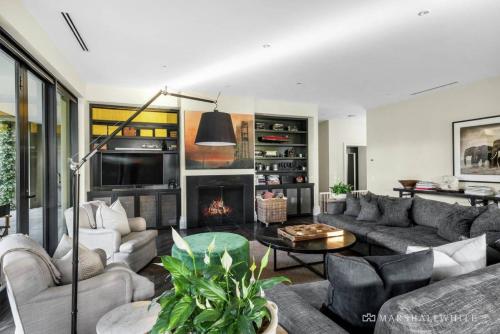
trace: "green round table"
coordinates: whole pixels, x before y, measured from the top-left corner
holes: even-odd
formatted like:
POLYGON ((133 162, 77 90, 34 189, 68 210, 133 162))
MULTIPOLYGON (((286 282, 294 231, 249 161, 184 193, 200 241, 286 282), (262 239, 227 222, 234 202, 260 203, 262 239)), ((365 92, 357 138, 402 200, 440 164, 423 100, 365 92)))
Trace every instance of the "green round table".
MULTIPOLYGON (((244 274, 248 272, 249 264, 249 243, 247 239, 237 234, 222 232, 208 232, 188 236, 183 238, 191 248, 195 257, 195 263, 197 268, 201 268, 205 267, 204 259, 205 253, 209 245, 215 237, 215 248, 210 257, 211 263, 220 263, 220 259, 226 249, 234 261, 232 271, 237 278, 241 279, 244 274)), ((174 244, 171 253, 173 257, 181 260, 187 267, 192 268, 192 260, 186 252, 178 249, 174 244)))

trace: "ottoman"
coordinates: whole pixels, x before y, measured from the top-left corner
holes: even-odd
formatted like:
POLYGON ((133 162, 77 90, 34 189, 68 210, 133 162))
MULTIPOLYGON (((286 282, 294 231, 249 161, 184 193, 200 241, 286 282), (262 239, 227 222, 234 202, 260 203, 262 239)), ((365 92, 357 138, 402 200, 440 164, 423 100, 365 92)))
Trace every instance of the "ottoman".
MULTIPOLYGON (((249 264, 249 243, 247 239, 237 234, 222 232, 210 232, 206 233, 195 234, 183 238, 190 246, 193 252, 195 259, 196 268, 205 268, 204 258, 206 250, 215 237, 215 248, 210 257, 211 263, 216 263, 220 264, 220 260, 225 250, 229 253, 233 260, 233 264, 232 271, 238 280, 242 278, 244 274, 248 272, 249 264)), ((182 261, 187 267, 192 268, 192 260, 188 254, 184 251, 180 250, 174 245, 171 253, 173 257, 182 261)))

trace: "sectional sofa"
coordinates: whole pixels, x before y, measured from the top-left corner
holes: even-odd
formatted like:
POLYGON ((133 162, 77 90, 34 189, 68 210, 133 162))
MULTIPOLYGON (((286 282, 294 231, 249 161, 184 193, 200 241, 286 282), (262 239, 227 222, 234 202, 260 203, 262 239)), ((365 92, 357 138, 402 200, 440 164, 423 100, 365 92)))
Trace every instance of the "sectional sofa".
MULTIPOLYGON (((384 303, 377 316, 374 330, 375 334, 418 333, 500 333, 500 317, 498 313, 500 306, 500 240, 500 211, 494 204, 488 207, 479 209, 477 218, 468 217, 469 236, 480 233, 486 233, 488 267, 465 274, 445 279, 390 299, 384 303)), ((321 214, 318 221, 350 231, 357 236, 358 240, 355 250, 364 255, 385 255, 405 253, 408 246, 421 246, 436 247, 452 242, 442 237, 439 226, 447 221, 444 215, 455 213, 459 220, 473 210, 467 207, 417 197, 412 200, 408 212, 408 217, 411 222, 408 227, 388 226, 382 221, 359 221, 355 215, 339 214, 335 215, 321 214)), ((287 286, 280 285, 267 292, 268 298, 276 302, 279 308, 280 324, 291 334, 348 333, 344 324, 327 316, 323 306, 332 288, 326 280, 317 282, 287 286)))

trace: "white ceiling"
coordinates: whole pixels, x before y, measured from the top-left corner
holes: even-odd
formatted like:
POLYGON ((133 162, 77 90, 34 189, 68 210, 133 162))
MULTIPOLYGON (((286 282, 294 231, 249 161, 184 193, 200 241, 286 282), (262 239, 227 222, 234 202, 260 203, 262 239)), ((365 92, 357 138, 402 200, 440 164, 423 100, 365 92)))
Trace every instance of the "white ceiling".
POLYGON ((24 4, 87 83, 128 87, 157 88, 167 84, 170 88, 198 91, 213 94, 220 90, 227 95, 246 95, 319 104, 322 118, 362 113, 369 108, 409 98, 411 93, 455 81, 464 83, 500 74, 500 0, 341 0, 220 0, 204 1, 182 0, 43 0, 23 0, 24 4), (60 11, 69 12, 91 51, 83 52, 63 20, 60 11), (427 16, 416 15, 423 10, 431 11, 427 16), (262 44, 271 44, 270 48, 263 48, 262 44))

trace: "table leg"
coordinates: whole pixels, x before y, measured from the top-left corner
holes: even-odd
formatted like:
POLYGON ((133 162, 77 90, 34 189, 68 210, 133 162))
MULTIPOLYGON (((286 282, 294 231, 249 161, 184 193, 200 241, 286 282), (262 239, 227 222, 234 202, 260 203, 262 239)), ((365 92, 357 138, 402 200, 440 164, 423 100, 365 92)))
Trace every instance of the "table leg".
POLYGON ((293 265, 284 267, 278 267, 277 262, 277 250, 273 248, 274 266, 274 271, 279 271, 305 267, 306 268, 317 275, 323 278, 325 278, 325 264, 326 254, 323 254, 323 261, 311 262, 306 262, 297 257, 289 252, 287 252, 287 255, 298 263, 297 265, 293 265), (318 264, 323 264, 323 273, 320 272, 320 271, 313 267, 313 265, 317 265, 318 264))

